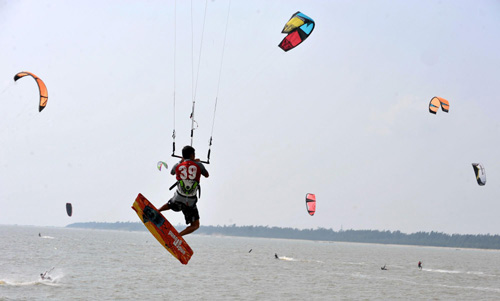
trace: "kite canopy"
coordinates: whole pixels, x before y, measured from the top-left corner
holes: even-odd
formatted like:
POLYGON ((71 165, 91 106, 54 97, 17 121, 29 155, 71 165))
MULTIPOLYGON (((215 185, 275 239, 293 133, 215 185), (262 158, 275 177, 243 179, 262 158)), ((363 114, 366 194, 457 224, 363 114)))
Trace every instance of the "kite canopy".
POLYGON ((14 77, 14 81, 16 81, 21 78, 29 75, 35 79, 38 85, 40 96, 39 108, 39 112, 41 112, 45 107, 47 103, 48 99, 48 92, 46 87, 43 81, 38 77, 34 74, 29 72, 24 71, 17 73, 14 77))
POLYGON ((476 178, 478 185, 483 186, 486 184, 486 179, 485 170, 482 164, 480 163, 472 163, 473 168, 476 176, 476 178))
POLYGON ((442 111, 447 112, 448 114, 449 108, 449 103, 446 99, 439 97, 433 97, 430 102, 429 105, 429 112, 433 114, 436 114, 439 109, 439 106, 441 106, 442 111))
POLYGON ((296 12, 285 25, 282 32, 288 34, 281 42, 278 46, 286 52, 294 48, 303 42, 312 32, 314 28, 315 24, 314 20, 305 15, 300 12, 296 12))
POLYGON ((313 216, 316 210, 316 198, 314 194, 308 193, 306 195, 306 208, 309 214, 309 215, 313 216))
POLYGON ((67 215, 71 217, 72 215, 72 204, 70 203, 66 203, 66 209, 67 215))
POLYGON ((160 170, 160 172, 163 165, 165 168, 166 169, 168 169, 168 167, 167 163, 166 163, 162 161, 158 161, 157 166, 158 170, 160 170))

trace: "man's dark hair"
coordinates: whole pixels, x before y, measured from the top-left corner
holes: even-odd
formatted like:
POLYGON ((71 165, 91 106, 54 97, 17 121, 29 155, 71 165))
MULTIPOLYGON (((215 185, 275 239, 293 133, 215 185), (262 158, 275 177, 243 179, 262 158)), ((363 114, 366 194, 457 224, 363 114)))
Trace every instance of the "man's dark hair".
POLYGON ((195 153, 195 149, 193 147, 189 146, 185 146, 182 150, 182 157, 185 159, 190 159, 192 155, 196 154, 195 153))

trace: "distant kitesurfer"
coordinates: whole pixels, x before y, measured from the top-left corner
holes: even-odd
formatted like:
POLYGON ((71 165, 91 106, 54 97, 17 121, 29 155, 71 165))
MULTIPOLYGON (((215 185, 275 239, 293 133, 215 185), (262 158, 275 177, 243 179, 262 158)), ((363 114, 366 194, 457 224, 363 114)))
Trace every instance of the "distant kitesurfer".
POLYGON ((386 266, 385 264, 382 268, 381 266, 381 270, 387 270, 386 266))
POLYGON ((41 273, 40 276, 42 280, 51 280, 53 279, 49 276, 45 274, 47 274, 47 272, 43 273, 41 273))
POLYGON ((279 259, 278 255, 277 254, 276 252, 275 254, 275 259, 279 259))
POLYGON ((250 249, 248 253, 252 252, 252 249, 250 249))
POLYGON ((41 233, 39 233, 39 237, 41 237, 41 233))
POLYGON ((196 204, 198 200, 197 194, 199 190, 199 184, 201 175, 208 178, 209 174, 199 159, 195 159, 195 149, 190 146, 185 146, 182 150, 182 160, 172 167, 171 174, 176 176, 177 181, 176 185, 177 189, 172 198, 165 204, 159 208, 159 212, 171 209, 176 212, 181 211, 183 212, 186 223, 190 225, 178 234, 182 236, 189 234, 198 229, 200 225, 199 220, 200 219, 198 210, 196 204))
POLYGON ((421 271, 422 269, 422 263, 420 260, 418 263, 418 267, 421 271))

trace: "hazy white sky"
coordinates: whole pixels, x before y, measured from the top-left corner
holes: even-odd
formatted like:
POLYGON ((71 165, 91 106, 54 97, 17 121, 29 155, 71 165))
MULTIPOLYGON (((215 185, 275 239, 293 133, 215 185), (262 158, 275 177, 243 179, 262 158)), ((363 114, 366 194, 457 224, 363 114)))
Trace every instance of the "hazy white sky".
MULTIPOLYGON (((202 225, 263 225, 300 228, 366 229, 500 234, 500 159, 500 1, 252 1, 232 0, 217 107, 209 179, 203 179, 199 207, 202 225), (316 20, 315 31, 302 45, 286 53, 277 48, 285 22, 298 10, 316 20), (428 103, 434 95, 450 100, 450 113, 428 114, 428 103), (482 161, 486 170, 487 186, 477 186, 471 165, 482 161), (312 218, 306 213, 305 193, 317 194, 317 213, 312 218)), ((196 119, 200 127, 194 132, 197 155, 205 159, 210 135, 229 0, 209 1, 202 44, 204 1, 177 1, 177 14, 174 1, 0 1, 0 224, 62 226, 74 222, 99 221, 140 221, 130 207, 139 191, 159 207, 171 197, 172 176, 155 168, 159 159, 172 166, 173 95, 175 89, 177 148, 189 143, 190 113, 193 93, 196 89, 196 119), (46 109, 38 114, 38 89, 29 77, 13 83, 13 75, 20 71, 32 71, 44 80, 50 94, 46 109), (73 203, 74 217, 66 217, 65 202, 73 203)), ((183 223, 182 213, 165 213, 172 224, 183 223)))

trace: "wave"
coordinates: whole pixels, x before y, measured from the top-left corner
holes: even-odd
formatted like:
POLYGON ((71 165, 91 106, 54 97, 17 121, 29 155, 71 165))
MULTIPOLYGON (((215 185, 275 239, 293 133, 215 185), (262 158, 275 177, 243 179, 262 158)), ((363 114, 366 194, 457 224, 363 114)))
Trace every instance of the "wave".
POLYGON ((325 263, 323 261, 317 260, 302 260, 300 261, 307 262, 321 263, 325 263))
POLYGON ((35 280, 27 278, 27 279, 0 279, 0 286, 34 286, 39 285, 56 286, 60 285, 60 282, 65 275, 60 271, 55 271, 46 275, 51 279, 42 279, 38 276, 35 280))
POLYGON ((480 276, 492 277, 496 277, 497 275, 492 274, 488 274, 480 271, 467 271, 453 270, 433 269, 425 269, 424 267, 423 271, 433 272, 440 273, 459 274, 466 274, 480 276))
POLYGON ((279 256, 278 259, 288 261, 297 261, 296 259, 289 257, 283 256, 279 256))
POLYGON ((3 279, 5 280, 0 280, 0 286, 4 285, 7 286, 16 286, 14 287, 29 286, 44 285, 53 286, 57 286, 59 285, 57 279, 47 280, 40 280, 42 279, 31 281, 27 281, 11 280, 3 279))
POLYGON ((434 269, 428 269, 424 268, 421 270, 428 272, 444 273, 457 274, 462 273, 461 271, 451 270, 434 269))
POLYGON ((492 277, 496 277, 498 275, 484 273, 484 272, 471 271, 467 271, 466 274, 468 274, 480 276, 492 277))

